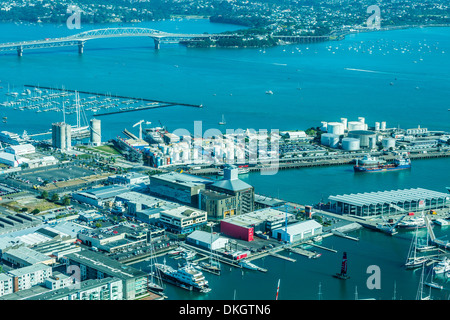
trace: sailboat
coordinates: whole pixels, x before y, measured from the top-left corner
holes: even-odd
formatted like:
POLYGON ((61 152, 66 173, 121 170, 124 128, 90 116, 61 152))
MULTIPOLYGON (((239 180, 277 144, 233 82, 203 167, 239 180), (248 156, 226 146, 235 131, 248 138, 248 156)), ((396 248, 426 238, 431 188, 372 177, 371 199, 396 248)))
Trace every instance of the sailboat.
POLYGON ((438 283, 434 281, 433 282, 434 274, 435 274, 434 269, 431 269, 430 274, 430 281, 425 282, 425 286, 426 284, 428 287, 437 289, 442 290, 443 288, 443 286, 438 283))
POLYGON ((215 260, 212 250, 212 246, 213 240, 212 229, 211 232, 211 240, 209 261, 204 263, 204 261, 199 263, 199 267, 203 270, 212 273, 216 275, 220 275, 221 273, 221 267, 219 262, 216 258, 215 260))
POLYGON ((405 267, 410 269, 419 267, 429 259, 426 257, 417 257, 417 232, 418 228, 416 228, 416 231, 414 236, 411 242, 411 244, 407 259, 405 265, 405 267))
POLYGON ((153 246, 152 244, 150 248, 151 252, 150 259, 151 264, 150 266, 151 268, 150 277, 148 281, 148 290, 155 293, 160 293, 164 291, 163 283, 161 277, 157 268, 154 268, 156 261, 155 255, 154 252, 153 246))
POLYGON ((341 271, 340 273, 336 273, 333 277, 344 280, 346 280, 350 278, 347 273, 347 254, 345 251, 343 254, 341 269, 341 271))
POLYGON ((225 125, 226 123, 224 115, 222 113, 222 121, 219 122, 219 125, 225 125))
MULTIPOLYGON (((422 263, 422 270, 420 282, 418 290, 416 297, 416 300, 432 300, 431 297, 431 295, 426 296, 425 297, 423 293, 424 275, 424 267, 425 263, 422 263)), ((431 289, 430 287, 430 291, 431 293, 431 289)))

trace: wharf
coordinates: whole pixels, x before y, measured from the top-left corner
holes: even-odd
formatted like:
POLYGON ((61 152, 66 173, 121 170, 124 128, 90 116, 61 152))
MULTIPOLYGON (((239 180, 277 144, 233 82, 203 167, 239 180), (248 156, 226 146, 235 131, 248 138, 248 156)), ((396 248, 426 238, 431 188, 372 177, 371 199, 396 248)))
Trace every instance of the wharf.
POLYGON ((296 262, 296 259, 290 258, 274 252, 268 252, 269 255, 275 257, 286 260, 292 262, 296 262))
POLYGON ((318 258, 320 255, 315 252, 314 252, 304 249, 296 247, 291 247, 286 249, 290 252, 291 252, 308 257, 309 258, 318 258))
POLYGON ((308 242, 307 243, 307 244, 321 249, 329 251, 335 253, 337 253, 337 250, 330 248, 319 245, 314 243, 315 242, 310 241, 308 242))

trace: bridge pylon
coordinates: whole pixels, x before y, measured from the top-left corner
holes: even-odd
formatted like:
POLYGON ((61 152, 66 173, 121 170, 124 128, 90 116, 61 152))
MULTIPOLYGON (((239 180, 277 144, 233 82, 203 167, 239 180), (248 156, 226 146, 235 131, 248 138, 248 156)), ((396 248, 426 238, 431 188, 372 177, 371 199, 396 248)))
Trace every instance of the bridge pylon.
POLYGON ((84 50, 84 41, 79 41, 78 46, 78 52, 80 55, 83 54, 84 50))
POLYGON ((160 48, 160 41, 161 43, 160 39, 156 38, 153 39, 154 41, 155 50, 159 50, 160 48))

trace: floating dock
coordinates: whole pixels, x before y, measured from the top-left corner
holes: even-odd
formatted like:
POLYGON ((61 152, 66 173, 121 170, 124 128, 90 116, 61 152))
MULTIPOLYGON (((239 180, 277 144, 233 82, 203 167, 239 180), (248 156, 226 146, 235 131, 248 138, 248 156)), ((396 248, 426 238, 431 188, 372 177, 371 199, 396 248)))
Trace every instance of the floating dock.
POLYGON ((292 262, 296 262, 296 259, 295 259, 288 257, 282 255, 274 252, 268 252, 269 255, 275 257, 286 260, 292 262))
POLYGON ((296 248, 292 247, 287 249, 290 253, 291 252, 304 256, 305 256, 309 258, 317 258, 321 255, 320 254, 304 249, 300 248, 296 248))

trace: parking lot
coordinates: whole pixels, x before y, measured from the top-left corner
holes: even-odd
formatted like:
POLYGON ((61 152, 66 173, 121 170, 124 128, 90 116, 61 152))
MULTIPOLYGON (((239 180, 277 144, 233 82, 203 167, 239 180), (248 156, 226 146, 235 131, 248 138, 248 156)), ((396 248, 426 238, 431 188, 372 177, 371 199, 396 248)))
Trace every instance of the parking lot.
POLYGON ((72 165, 63 165, 62 167, 58 166, 49 168, 40 168, 35 170, 24 172, 18 176, 22 179, 27 183, 34 185, 41 185, 46 182, 49 183, 53 183, 75 179, 92 175, 96 173, 95 171, 89 169, 76 166, 72 165))

